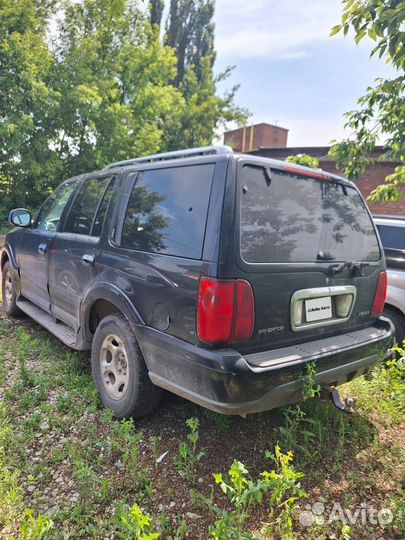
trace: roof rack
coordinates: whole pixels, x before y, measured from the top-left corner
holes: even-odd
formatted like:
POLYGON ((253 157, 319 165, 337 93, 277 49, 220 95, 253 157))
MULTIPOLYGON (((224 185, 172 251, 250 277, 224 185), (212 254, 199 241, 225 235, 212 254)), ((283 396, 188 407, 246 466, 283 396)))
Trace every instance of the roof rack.
POLYGON ((232 147, 223 145, 219 146, 211 146, 188 149, 157 154, 136 158, 125 160, 106 165, 103 170, 119 167, 127 166, 138 163, 148 163, 163 161, 173 159, 177 159, 189 157, 216 154, 228 154, 233 153, 232 147))

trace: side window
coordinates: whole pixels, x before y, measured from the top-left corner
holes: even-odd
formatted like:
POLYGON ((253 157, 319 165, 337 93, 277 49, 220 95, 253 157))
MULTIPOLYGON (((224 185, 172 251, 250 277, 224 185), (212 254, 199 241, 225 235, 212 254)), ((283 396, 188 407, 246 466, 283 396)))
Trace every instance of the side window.
POLYGON ((111 177, 105 177, 103 178, 93 178, 84 181, 71 207, 65 223, 63 231, 83 235, 90 235, 95 217, 96 213, 110 183, 112 179, 111 177))
POLYGON ((45 230, 55 232, 57 231, 61 216, 74 191, 77 187, 80 180, 76 180, 61 184, 48 199, 44 203, 39 213, 36 223, 36 229, 45 230))
POLYGON ((92 236, 100 236, 101 234, 104 223, 113 193, 116 181, 116 178, 114 177, 109 184, 105 192, 97 212, 91 233, 92 236))
POLYGON ((139 174, 131 195, 126 213, 121 245, 126 248, 152 252, 157 252, 194 259, 201 259, 209 200, 215 165, 210 164, 199 165, 144 171, 139 174))
POLYGON ((386 248, 396 249, 401 250, 405 250, 405 228, 397 226, 383 225, 377 225, 380 235, 383 246, 386 248))

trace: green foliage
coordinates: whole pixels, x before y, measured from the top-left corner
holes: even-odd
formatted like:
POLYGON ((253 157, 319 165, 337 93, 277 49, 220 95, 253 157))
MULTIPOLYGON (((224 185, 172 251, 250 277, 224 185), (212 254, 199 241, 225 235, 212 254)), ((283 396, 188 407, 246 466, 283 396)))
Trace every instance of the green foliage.
POLYGON ((214 25, 213 21, 214 9, 214 0, 170 0, 169 15, 166 24, 166 38, 168 45, 176 51, 177 63, 176 85, 185 80, 187 71, 190 66, 194 66, 198 81, 202 82, 205 77, 201 63, 203 59, 208 58, 212 69, 215 58, 214 43, 214 25))
POLYGON ((126 420, 122 420, 116 424, 113 429, 112 449, 117 453, 122 453, 122 457, 125 468, 126 476, 126 480, 131 487, 137 491, 139 498, 150 497, 152 493, 152 488, 149 476, 149 469, 141 464, 139 458, 140 449, 139 445, 144 433, 135 431, 133 418, 126 420))
POLYGON ((293 457, 292 453, 283 454, 278 446, 276 446, 274 455, 268 451, 265 455, 275 462, 276 468, 270 472, 262 472, 258 480, 254 481, 249 478, 249 472, 241 462, 236 460, 232 463, 227 479, 221 474, 214 474, 214 479, 234 507, 231 511, 219 508, 211 504, 210 508, 219 517, 209 530, 211 537, 217 540, 240 539, 244 540, 257 538, 253 532, 246 529, 246 522, 254 506, 263 502, 266 494, 268 500, 269 508, 269 521, 263 525, 263 533, 270 538, 292 538, 292 514, 296 507, 296 502, 301 498, 306 497, 306 492, 300 487, 299 480, 305 476, 295 471, 291 465, 293 457))
POLYGON ((159 515, 159 528, 161 536, 166 540, 184 540, 190 538, 189 534, 191 530, 182 514, 178 513, 175 517, 174 523, 172 524, 166 514, 159 515))
POLYGON ((0 403, 0 506, 1 510, 0 515, 0 530, 2 534, 9 533, 8 537, 12 538, 11 531, 18 531, 18 538, 25 540, 42 540, 47 537, 53 526, 52 520, 47 516, 42 516, 34 517, 33 511, 24 508, 23 493, 23 489, 20 483, 20 472, 17 466, 16 461, 17 455, 12 452, 13 447, 16 443, 15 435, 13 432, 6 407, 4 403, 0 403))
POLYGON ((385 398, 382 402, 382 406, 388 409, 392 420, 397 419, 398 422, 405 414, 405 342, 402 347, 396 347, 392 350, 396 353, 396 356, 385 363, 387 364, 381 364, 372 371, 370 380, 367 381, 369 390, 372 390, 376 398, 379 394, 385 398))
MULTIPOLYGON (((5 221, 9 209, 16 205, 35 209, 62 180, 77 174, 100 168, 109 162, 161 151, 211 143, 217 126, 227 120, 239 120, 246 113, 233 105, 236 87, 224 96, 218 96, 217 85, 229 72, 214 77, 213 66, 215 55, 213 50, 212 1, 203 1, 195 5, 192 29, 183 75, 179 78, 180 64, 180 47, 175 39, 172 46, 161 36, 160 27, 163 11, 163 0, 152 0, 147 9, 141 0, 84 0, 78 3, 67 0, 3 0, 0 5, 0 162, 0 222, 5 221), (49 20, 53 20, 51 36, 49 30, 49 20)), ((189 35, 190 20, 180 17, 175 22, 181 35, 189 35)))
MULTIPOLYGON (((48 538, 119 538, 135 538, 157 533, 166 540, 181 540, 185 538, 207 538, 209 523, 225 537, 239 521, 233 496, 211 491, 210 472, 206 465, 224 454, 223 432, 205 428, 203 443, 210 455, 198 472, 205 481, 192 491, 173 483, 173 471, 165 472, 168 464, 164 460, 152 474, 157 497, 146 497, 132 479, 130 462, 141 468, 159 454, 177 444, 178 430, 172 421, 175 410, 164 412, 163 422, 149 422, 143 442, 135 440, 140 436, 131 421, 117 422, 109 411, 98 408, 86 355, 69 351, 36 328, 2 319, 0 325, 0 368, 7 374, 0 387, 3 397, 0 409, 0 535, 5 538, 39 537, 49 518, 41 514, 44 508, 58 507, 52 514, 53 527, 44 535, 48 538), (135 500, 141 506, 143 515, 150 514, 150 528, 136 532, 129 508, 135 500), (63 476, 62 488, 54 497, 55 473, 63 476), (123 459, 133 441, 137 448, 133 458, 123 459), (48 396, 44 402, 35 398, 40 385, 48 396), (67 395, 72 399, 69 408, 59 398, 67 395), (111 501, 116 501, 116 513, 111 513, 111 501), (78 501, 70 501, 70 496, 79 492, 78 501), (164 447, 159 450, 154 435, 164 447), (22 358, 24 374, 20 376, 22 358)), ((231 428, 224 434, 230 439, 225 450, 242 462, 246 459, 260 467, 264 439, 271 437, 271 450, 267 455, 277 464, 277 440, 283 451, 294 450, 295 471, 304 471, 311 499, 301 503, 299 508, 322 498, 327 508, 333 504, 336 495, 330 489, 331 482, 342 492, 339 499, 347 509, 364 500, 380 509, 382 502, 394 512, 394 522, 380 530, 370 526, 365 530, 361 522, 350 524, 352 538, 383 534, 393 537, 404 532, 404 497, 402 471, 405 456, 401 436, 405 407, 405 352, 400 348, 394 363, 382 364, 365 377, 358 377, 341 387, 342 394, 357 397, 356 415, 344 415, 329 403, 307 398, 300 406, 305 416, 293 411, 289 442, 275 427, 286 424, 277 412, 251 416, 248 422, 232 416, 231 428), (389 494, 381 481, 382 476, 390 479, 389 494)), ((239 507, 246 515, 239 538, 289 538, 292 517, 295 537, 322 538, 342 538, 350 532, 340 524, 323 523, 304 530, 294 519, 300 479, 293 480, 290 459, 286 467, 279 458, 278 465, 260 468, 270 471, 268 477, 237 473, 256 486, 260 482, 272 484, 263 490, 261 500, 239 507)), ((244 489, 236 488, 228 474, 223 474, 223 482, 239 491, 242 501, 244 489)), ((206 425, 213 429, 214 417, 202 413, 206 425)), ((189 410, 195 410, 193 405, 183 405, 189 410)))
POLYGON ((233 101, 239 86, 235 86, 223 95, 218 95, 217 86, 228 78, 233 68, 227 68, 224 72, 214 75, 215 52, 214 45, 214 0, 170 0, 170 4, 165 36, 166 43, 175 50, 177 62, 177 72, 173 82, 181 94, 184 100, 184 106, 167 126, 165 141, 170 149, 204 146, 211 143, 215 130, 227 121, 235 120, 242 123, 246 120, 248 114, 246 110, 235 106, 233 101))
POLYGON ((22 517, 22 521, 20 527, 21 540, 41 540, 47 537, 48 533, 50 532, 53 527, 53 521, 47 516, 39 516, 35 518, 32 510, 25 510, 22 517))
POLYGON ((196 478, 196 468, 205 454, 204 450, 197 451, 197 446, 199 439, 199 422, 197 418, 190 418, 186 420, 186 424, 190 431, 187 436, 188 443, 183 441, 179 443, 179 452, 175 462, 175 467, 179 470, 182 477, 194 485, 196 478))
POLYGON ((280 441, 284 448, 289 448, 296 454, 301 456, 304 462, 311 462, 316 456, 313 447, 319 433, 315 419, 307 417, 306 413, 299 405, 287 407, 283 409, 284 425, 279 426, 277 430, 280 441), (300 436, 297 436, 298 432, 300 436))
POLYGON ((118 536, 126 540, 131 540, 135 539, 140 540, 159 540, 160 534, 153 531, 153 524, 150 516, 142 511, 138 504, 135 504, 131 507, 123 506, 118 509, 117 516, 118 536))
POLYGON ((75 468, 75 478, 78 484, 81 501, 85 504, 90 502, 96 492, 99 483, 99 479, 92 466, 87 463, 82 459, 78 459, 74 464, 75 468))
POLYGON ((217 540, 240 539, 249 539, 254 538, 252 532, 246 531, 244 526, 246 521, 249 516, 249 510, 256 504, 263 500, 263 495, 267 488, 265 481, 261 478, 255 482, 248 477, 248 471, 244 465, 239 461, 235 460, 230 467, 228 479, 224 478, 222 474, 213 474, 216 483, 225 494, 234 507, 234 510, 230 511, 212 506, 211 510, 220 518, 209 529, 210 536, 217 540))
POLYGON ((297 501, 308 496, 301 487, 299 481, 304 477, 303 473, 298 472, 292 467, 293 453, 290 451, 285 454, 282 453, 278 444, 275 448, 275 453, 266 452, 266 456, 272 459, 276 465, 276 469, 270 472, 265 472, 261 474, 265 479, 270 492, 269 501, 270 507, 269 518, 269 522, 264 525, 263 530, 264 534, 270 538, 280 537, 284 540, 289 540, 294 538, 293 529, 293 513, 297 506, 297 501))
POLYGON ((53 56, 46 43, 47 18, 53 13, 53 2, 44 0, 33 2, 29 0, 3 0, 0 4, 0 175, 0 190, 2 194, 0 205, 0 221, 6 221, 9 206, 23 206, 28 200, 27 195, 32 191, 40 192, 44 198, 47 187, 47 179, 51 176, 58 175, 58 166, 54 162, 48 144, 55 133, 55 127, 52 119, 57 113, 59 96, 57 91, 49 85, 53 56))
POLYGON ((286 159, 287 162, 313 168, 318 168, 320 167, 320 163, 319 159, 306 154, 299 153, 299 154, 288 156, 286 159))
MULTIPOLYGON (((366 37, 375 42, 371 55, 382 57, 396 69, 398 76, 391 79, 376 79, 374 86, 369 87, 364 95, 358 99, 359 110, 346 112, 347 126, 353 133, 352 138, 335 143, 330 152, 331 157, 336 160, 337 166, 345 169, 345 174, 351 179, 356 179, 372 161, 371 155, 379 139, 385 139, 387 150, 385 158, 401 162, 405 161, 405 139, 404 135, 405 111, 403 105, 405 98, 405 44, 404 35, 405 11, 403 2, 398 0, 343 0, 343 14, 341 22, 332 29, 332 35, 342 32, 346 35, 352 28, 357 44, 366 37)), ((369 199, 373 201, 399 200, 401 195, 400 186, 405 184, 405 167, 399 165, 394 173, 386 177, 385 183, 379 186, 370 194, 369 199)))
POLYGON ((320 396, 321 386, 315 382, 316 370, 316 362, 307 362, 305 369, 305 374, 301 377, 303 399, 314 398, 320 396))
POLYGON ((164 0, 149 0, 150 20, 151 26, 156 25, 160 26, 162 19, 164 7, 164 0))
POLYGON ((341 530, 341 539, 344 540, 350 540, 352 536, 351 533, 352 533, 352 529, 349 525, 345 524, 343 524, 341 530))

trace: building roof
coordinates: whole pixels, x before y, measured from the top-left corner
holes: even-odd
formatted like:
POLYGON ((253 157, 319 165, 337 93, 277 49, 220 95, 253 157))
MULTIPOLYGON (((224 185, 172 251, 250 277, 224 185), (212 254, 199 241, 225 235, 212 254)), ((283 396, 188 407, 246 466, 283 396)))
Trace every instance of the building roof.
POLYGON ((265 126, 269 127, 276 128, 283 131, 289 132, 289 129, 277 125, 264 122, 260 122, 262 123, 251 124, 247 124, 249 125, 239 127, 231 130, 227 130, 226 133, 229 134, 237 132, 240 130, 243 130, 243 127, 246 127, 246 129, 250 128, 252 124, 254 128, 255 128, 259 126, 265 126))

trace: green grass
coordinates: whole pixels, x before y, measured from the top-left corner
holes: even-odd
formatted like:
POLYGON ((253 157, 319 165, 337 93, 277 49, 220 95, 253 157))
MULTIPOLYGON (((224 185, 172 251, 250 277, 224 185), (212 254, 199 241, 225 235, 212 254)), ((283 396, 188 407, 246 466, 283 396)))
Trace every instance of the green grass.
MULTIPOLYGON (((355 413, 350 416, 317 399, 309 399, 299 406, 252 416, 247 419, 219 417, 178 398, 167 399, 153 417, 137 421, 116 422, 108 411, 102 409, 92 381, 88 355, 71 352, 26 318, 15 322, 3 317, 0 321, 0 466, 0 537, 5 538, 99 538, 116 537, 129 538, 144 527, 144 534, 159 534, 162 539, 205 538, 221 528, 228 518, 239 519, 233 508, 215 484, 213 473, 227 475, 234 460, 246 465, 252 479, 273 468, 270 457, 278 444, 284 455, 292 450, 294 470, 305 475, 300 484, 309 497, 287 503, 285 512, 271 501, 276 488, 287 493, 286 477, 273 477, 271 489, 251 506, 243 506, 243 525, 246 535, 281 538, 281 530, 298 538, 395 538, 405 534, 404 520, 400 517, 405 508, 403 488, 405 477, 404 422, 405 406, 404 359, 387 369, 378 367, 369 378, 359 378, 341 388, 343 393, 357 398, 355 413), (304 527, 299 519, 300 513, 320 500, 329 513, 336 502, 353 511, 362 504, 391 508, 395 520, 384 527, 370 524, 319 523, 304 527), (188 465, 178 466, 179 446, 182 442, 187 444, 193 456, 202 456, 191 461, 192 481, 183 474, 188 465), (190 442, 190 430, 184 423, 190 417, 198 418, 198 436, 190 442)), ((255 494, 255 483, 248 488, 255 494)))

